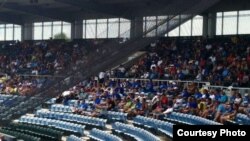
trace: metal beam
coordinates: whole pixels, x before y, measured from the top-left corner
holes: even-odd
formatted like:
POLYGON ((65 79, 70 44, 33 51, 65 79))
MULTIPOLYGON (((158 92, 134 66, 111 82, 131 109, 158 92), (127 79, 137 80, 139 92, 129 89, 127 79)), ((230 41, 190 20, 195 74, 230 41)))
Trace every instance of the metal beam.
POLYGON ((13 15, 9 13, 3 12, 5 13, 0 13, 0 21, 8 23, 16 24, 21 25, 23 24, 23 21, 22 17, 15 15, 13 15))
POLYGON ((98 14, 100 13, 102 14, 106 14, 112 17, 122 17, 127 18, 124 12, 126 12, 126 9, 122 7, 118 7, 117 5, 107 4, 101 4, 97 2, 93 1, 85 0, 54 0, 57 2, 67 4, 76 7, 80 8, 84 11, 88 11, 95 12, 98 14))
POLYGON ((22 6, 17 4, 11 3, 6 3, 3 5, 3 9, 4 8, 14 11, 22 13, 31 14, 29 15, 34 15, 42 17, 50 18, 52 20, 60 20, 70 22, 72 21, 72 18, 65 16, 68 14, 61 14, 65 12, 62 11, 54 10, 45 9, 38 6, 22 6))

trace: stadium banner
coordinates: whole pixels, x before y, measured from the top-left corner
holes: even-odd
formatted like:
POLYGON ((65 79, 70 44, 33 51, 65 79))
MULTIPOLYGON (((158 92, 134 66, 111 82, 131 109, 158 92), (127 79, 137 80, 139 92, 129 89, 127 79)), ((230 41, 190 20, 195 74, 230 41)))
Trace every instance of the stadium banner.
POLYGON ((249 141, 250 139, 250 126, 244 125, 174 125, 173 132, 173 141, 195 140, 206 141, 217 141, 228 140, 232 139, 236 141, 249 141))

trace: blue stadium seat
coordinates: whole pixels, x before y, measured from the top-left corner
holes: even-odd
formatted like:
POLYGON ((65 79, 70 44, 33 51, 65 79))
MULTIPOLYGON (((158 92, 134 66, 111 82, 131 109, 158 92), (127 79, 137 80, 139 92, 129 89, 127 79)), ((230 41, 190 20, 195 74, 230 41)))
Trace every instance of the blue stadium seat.
POLYGON ((238 113, 235 120, 238 124, 249 125, 250 125, 250 117, 248 117, 248 116, 244 114, 238 113))
POLYGON ((220 123, 207 119, 200 117, 192 115, 181 113, 173 112, 167 116, 167 119, 177 122, 180 122, 185 124, 196 125, 221 125, 220 123))
POLYGON ((121 121, 125 122, 127 119, 127 113, 117 112, 112 111, 108 111, 107 114, 107 118, 113 120, 117 121, 121 121))
POLYGON ((52 112, 43 110, 39 110, 37 111, 36 112, 36 116, 41 117, 46 117, 52 119, 60 120, 62 119, 66 121, 73 122, 75 122, 85 124, 96 126, 100 127, 105 128, 107 121, 106 119, 103 119, 91 117, 74 114, 68 113, 63 113, 63 114, 59 112, 52 112))
POLYGON ((124 133, 126 135, 130 136, 139 141, 143 141, 143 140, 147 139, 147 141, 160 141, 160 139, 151 133, 143 129, 139 128, 126 124, 120 123, 121 122, 116 122, 112 124, 112 127, 116 132, 120 133, 124 133))
POLYGON ((59 112, 68 113, 72 113, 73 112, 71 107, 70 106, 66 106, 59 104, 55 104, 51 105, 51 106, 50 110, 54 112, 59 112))
POLYGON ((82 141, 82 139, 74 135, 71 135, 67 137, 67 141, 82 141))
POLYGON ((173 136, 172 129, 173 131, 173 124, 171 123, 159 120, 145 117, 141 116, 136 116, 133 121, 136 124, 142 125, 149 128, 154 128, 152 129, 158 130, 162 132, 168 136, 172 138, 173 136))
POLYGON ((26 116, 22 116, 19 120, 19 122, 24 123, 32 124, 36 125, 40 125, 53 127, 59 129, 72 132, 81 134, 82 135, 83 135, 85 126, 72 123, 62 121, 58 120, 50 119, 35 117, 26 116))
POLYGON ((95 140, 102 141, 121 141, 123 140, 118 137, 114 135, 108 134, 105 132, 95 128, 91 130, 89 135, 88 136, 93 139, 95 140))

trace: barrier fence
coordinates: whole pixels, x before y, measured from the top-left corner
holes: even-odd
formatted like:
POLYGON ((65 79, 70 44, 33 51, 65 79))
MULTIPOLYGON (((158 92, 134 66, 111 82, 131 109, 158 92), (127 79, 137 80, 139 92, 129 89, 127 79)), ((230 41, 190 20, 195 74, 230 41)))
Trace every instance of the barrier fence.
POLYGON ((197 86, 201 87, 205 85, 210 85, 210 82, 196 81, 191 81, 177 80, 173 80, 157 79, 148 79, 132 78, 109 78, 110 80, 119 81, 134 81, 145 82, 143 83, 151 81, 152 82, 155 84, 159 85, 158 86, 162 84, 170 84, 174 82, 175 83, 178 85, 184 84, 188 85, 192 83, 197 84, 197 86))

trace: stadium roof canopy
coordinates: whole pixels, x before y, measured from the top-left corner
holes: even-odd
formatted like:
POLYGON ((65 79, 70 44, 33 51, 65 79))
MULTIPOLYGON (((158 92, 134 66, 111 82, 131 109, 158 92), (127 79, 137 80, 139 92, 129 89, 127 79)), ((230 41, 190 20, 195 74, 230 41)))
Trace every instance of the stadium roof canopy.
MULTIPOLYGON (((194 4, 196 0, 0 0, 0 21, 21 24, 27 22, 43 21, 52 20, 59 20, 71 22, 78 20, 96 18, 123 17, 128 19, 139 16, 163 15, 167 15, 176 14, 176 9, 180 9, 184 7, 184 5, 188 5, 192 6, 192 1, 194 4), (159 9, 165 9, 160 11, 159 9)), ((226 11, 250 9, 250 3, 246 0, 219 0, 221 1, 211 8, 206 12, 226 11)))

